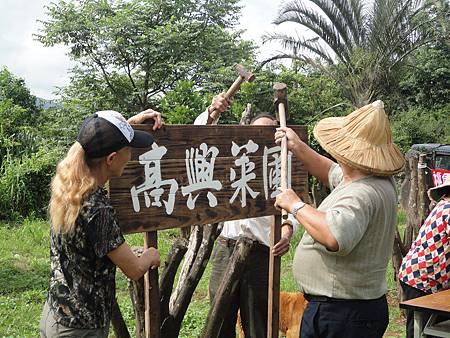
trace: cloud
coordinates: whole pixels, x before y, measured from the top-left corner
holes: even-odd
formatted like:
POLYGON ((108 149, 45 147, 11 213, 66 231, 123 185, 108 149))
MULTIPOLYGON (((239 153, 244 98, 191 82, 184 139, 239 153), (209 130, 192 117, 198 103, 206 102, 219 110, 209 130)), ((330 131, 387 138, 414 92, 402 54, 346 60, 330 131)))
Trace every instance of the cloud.
POLYGON ((36 20, 45 18, 45 11, 44 6, 50 3, 50 1, 44 0, 1 0, 0 5, 0 67, 5 66, 17 76, 24 79, 27 86, 33 94, 43 98, 50 99, 56 98, 53 92, 57 86, 61 86, 65 85, 69 82, 67 71, 72 65, 66 53, 66 47, 59 46, 53 47, 44 47, 38 42, 34 40, 33 35, 37 33, 40 25, 36 20))
MULTIPOLYGON (((68 70, 75 65, 66 54, 67 50, 66 46, 45 47, 33 39, 33 34, 37 34, 41 24, 36 21, 45 19, 45 6, 50 4, 52 0, 0 0, 0 67, 5 66, 17 76, 23 78, 33 94, 43 98, 51 99, 55 97, 54 92, 56 87, 67 85, 69 81, 68 70)), ((241 0, 240 4, 243 8, 239 26, 237 28, 246 30, 243 35, 243 39, 252 40, 260 47, 258 58, 261 61, 279 53, 282 48, 278 43, 269 43, 262 45, 262 35, 271 32, 281 32, 289 34, 305 34, 305 29, 299 29, 299 25, 287 23, 278 26, 271 24, 284 1, 278 0, 241 0)))

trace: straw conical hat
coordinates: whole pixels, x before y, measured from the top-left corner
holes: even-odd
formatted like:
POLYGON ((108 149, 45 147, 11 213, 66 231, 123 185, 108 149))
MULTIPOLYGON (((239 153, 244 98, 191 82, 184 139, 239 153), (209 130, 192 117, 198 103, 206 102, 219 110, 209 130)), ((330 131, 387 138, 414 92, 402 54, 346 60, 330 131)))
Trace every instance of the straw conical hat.
POLYGON ((384 110, 384 105, 382 101, 376 101, 371 104, 365 106, 344 117, 332 117, 321 120, 314 129, 314 136, 322 147, 337 160, 347 165, 376 175, 383 176, 391 175, 401 171, 404 164, 404 157, 398 148, 392 141, 391 132, 388 118, 384 110))

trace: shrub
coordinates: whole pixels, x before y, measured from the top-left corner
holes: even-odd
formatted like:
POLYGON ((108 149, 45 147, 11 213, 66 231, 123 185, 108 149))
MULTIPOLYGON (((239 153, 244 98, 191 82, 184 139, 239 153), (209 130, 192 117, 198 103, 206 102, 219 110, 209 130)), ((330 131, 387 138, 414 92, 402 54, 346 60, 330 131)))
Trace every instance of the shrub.
POLYGON ((0 186, 0 219, 11 220, 27 216, 31 214, 41 217, 45 216, 50 192, 49 185, 58 159, 60 154, 56 151, 42 148, 37 152, 19 157, 14 157, 7 155, 3 162, 1 169, 0 186))

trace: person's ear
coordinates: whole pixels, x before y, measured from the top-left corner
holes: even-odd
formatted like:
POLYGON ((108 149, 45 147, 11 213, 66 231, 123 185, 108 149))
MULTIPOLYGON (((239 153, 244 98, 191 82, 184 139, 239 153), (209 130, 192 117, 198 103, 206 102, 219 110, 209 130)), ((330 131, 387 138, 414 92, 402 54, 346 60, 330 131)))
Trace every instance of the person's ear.
POLYGON ((117 152, 113 152, 109 154, 106 158, 106 163, 109 167, 110 166, 116 157, 117 156, 117 152))

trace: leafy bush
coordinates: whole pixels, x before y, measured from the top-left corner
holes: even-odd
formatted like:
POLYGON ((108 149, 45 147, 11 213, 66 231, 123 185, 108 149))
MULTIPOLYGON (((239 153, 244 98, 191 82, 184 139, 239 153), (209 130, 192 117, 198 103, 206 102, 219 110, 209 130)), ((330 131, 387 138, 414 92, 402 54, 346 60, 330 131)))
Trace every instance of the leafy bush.
POLYGON ((56 150, 49 151, 48 149, 41 148, 38 152, 20 157, 13 157, 8 155, 3 162, 0 174, 0 219, 6 219, 11 220, 20 217, 25 217, 31 214, 38 216, 45 216, 50 191, 49 186, 59 155, 56 150))
POLYGON ((404 154, 410 149, 411 145, 421 143, 450 143, 450 136, 448 132, 448 113, 450 106, 450 104, 439 109, 430 109, 422 107, 410 108, 412 109, 397 113, 391 124, 394 140, 399 146, 404 154))
POLYGON ((195 88, 193 82, 189 81, 178 81, 174 90, 168 91, 160 103, 160 109, 164 114, 165 121, 170 124, 192 124, 197 116, 204 111, 209 104, 195 88))

